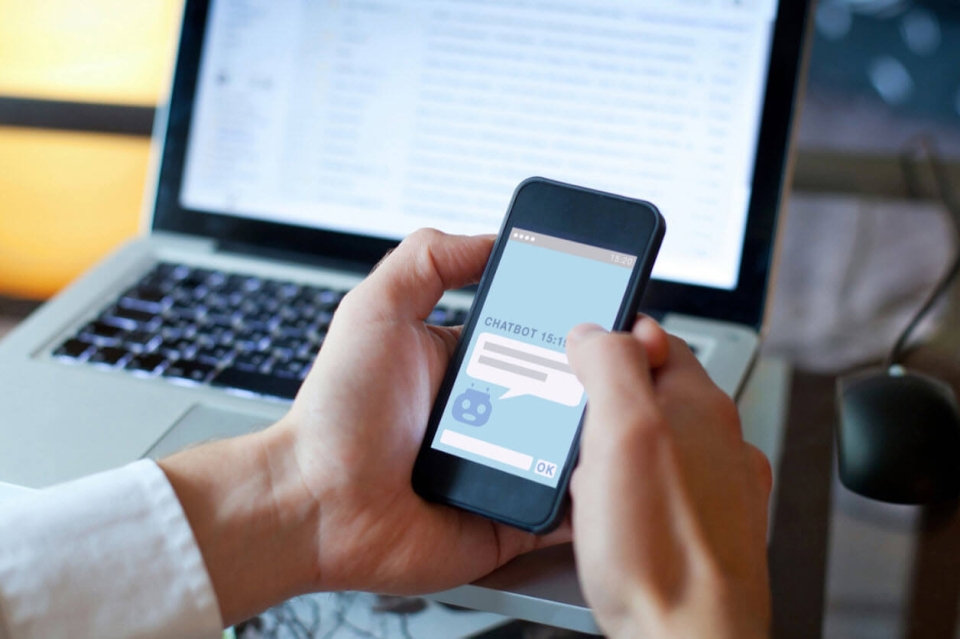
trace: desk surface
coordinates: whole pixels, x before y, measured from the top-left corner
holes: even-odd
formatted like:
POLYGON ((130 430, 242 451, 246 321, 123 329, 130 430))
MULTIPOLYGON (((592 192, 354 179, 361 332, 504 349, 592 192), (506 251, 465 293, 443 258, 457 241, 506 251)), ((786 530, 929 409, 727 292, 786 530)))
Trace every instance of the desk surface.
MULTIPOLYGON (((773 636, 777 638, 879 639, 960 637, 958 630, 960 591, 960 511, 956 502, 935 507, 893 506, 862 498, 843 487, 837 479, 834 449, 834 397, 836 376, 794 373, 781 469, 777 506, 769 557, 773 595, 773 636)), ((907 367, 942 377, 960 389, 960 367, 955 358, 939 356, 921 348, 907 359, 907 367)))

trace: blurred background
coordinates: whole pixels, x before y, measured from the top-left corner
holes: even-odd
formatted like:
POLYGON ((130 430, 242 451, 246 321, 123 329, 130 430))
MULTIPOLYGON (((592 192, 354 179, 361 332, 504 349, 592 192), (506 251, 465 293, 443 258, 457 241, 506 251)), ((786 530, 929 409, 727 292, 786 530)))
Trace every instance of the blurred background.
POLYGON ((960 4, 954 0, 821 0, 817 10, 809 73, 809 86, 800 136, 801 147, 825 150, 896 153, 910 137, 919 131, 930 132, 938 138, 943 152, 960 158, 960 4))
POLYGON ((154 108, 163 93, 182 4, 177 0, 0 0, 0 295, 38 299, 48 297, 138 229, 149 151, 149 136, 154 108))
MULTIPOLYGON (((163 94, 178 24, 181 0, 0 0, 0 294, 31 299, 45 299, 138 229, 149 150, 148 138, 155 105, 163 94)), ((896 158, 905 143, 920 131, 934 135, 945 155, 960 159, 960 5, 956 0, 823 0, 817 10, 808 88, 800 129, 796 187, 804 191, 892 196, 904 189, 896 158)))
MULTIPOLYGON (((829 532, 825 513, 831 509, 833 383, 837 372, 879 359, 948 264, 957 244, 925 162, 906 161, 905 151, 921 133, 936 144, 954 184, 960 185, 960 2, 956 0, 821 0, 814 19, 808 85, 799 123, 793 195, 787 205, 780 264, 764 354, 783 357, 796 368, 787 449, 793 456, 781 465, 799 477, 795 494, 781 487, 780 500, 795 505, 779 528, 787 531, 789 565, 773 567, 774 574, 789 574, 790 591, 773 597, 794 636, 900 637, 933 597, 903 598, 903 589, 923 571, 913 572, 914 541, 907 527, 867 528, 861 510, 840 492, 829 532)), ((47 298, 139 229, 155 107, 164 94, 178 26, 181 0, 0 0, 0 335, 41 300, 47 298)), ((954 290, 952 304, 941 309, 941 326, 955 326, 947 358, 960 388, 960 295, 954 290)), ((947 627, 956 630, 958 592, 933 579, 934 590, 947 593, 947 627)), ((928 554, 938 566, 945 555, 939 546, 928 554)))

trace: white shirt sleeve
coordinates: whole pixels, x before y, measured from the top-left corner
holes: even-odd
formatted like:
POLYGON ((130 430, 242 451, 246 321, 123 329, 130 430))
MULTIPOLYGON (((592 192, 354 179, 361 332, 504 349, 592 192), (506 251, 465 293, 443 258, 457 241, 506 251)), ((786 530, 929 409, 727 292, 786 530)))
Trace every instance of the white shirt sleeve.
POLYGON ((62 637, 214 638, 222 636, 221 619, 215 594, 200 552, 179 501, 161 469, 153 461, 146 460, 0 503, 0 639, 48 639, 62 637))

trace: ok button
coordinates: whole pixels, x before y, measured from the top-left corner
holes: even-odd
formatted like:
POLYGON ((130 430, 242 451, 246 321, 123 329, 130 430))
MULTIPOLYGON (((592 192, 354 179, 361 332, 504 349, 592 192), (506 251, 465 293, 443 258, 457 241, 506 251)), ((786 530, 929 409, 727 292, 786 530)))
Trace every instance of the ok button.
POLYGON ((555 477, 557 470, 557 465, 543 460, 538 460, 534 468, 534 472, 539 475, 544 477, 551 478, 555 477))

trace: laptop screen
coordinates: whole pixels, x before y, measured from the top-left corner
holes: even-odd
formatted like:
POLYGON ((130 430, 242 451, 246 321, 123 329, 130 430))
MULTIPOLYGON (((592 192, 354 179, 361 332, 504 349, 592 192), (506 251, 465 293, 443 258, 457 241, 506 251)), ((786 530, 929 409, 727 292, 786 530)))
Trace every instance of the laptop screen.
POLYGON ((737 289, 777 7, 776 0, 621 0, 544 2, 537 0, 332 0, 324 3, 293 0, 214 0, 207 15, 179 197, 183 209, 395 240, 424 225, 455 233, 496 233, 515 186, 526 177, 537 175, 648 200, 660 207, 669 230, 653 274, 660 280, 726 290, 737 289))

